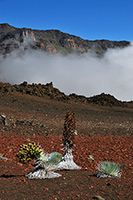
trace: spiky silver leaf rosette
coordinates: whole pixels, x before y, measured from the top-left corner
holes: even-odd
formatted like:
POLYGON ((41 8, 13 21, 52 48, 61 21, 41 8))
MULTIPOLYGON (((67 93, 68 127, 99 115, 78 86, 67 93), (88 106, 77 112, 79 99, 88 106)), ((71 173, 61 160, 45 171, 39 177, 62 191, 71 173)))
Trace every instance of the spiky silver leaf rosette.
POLYGON ((37 179, 56 178, 62 176, 58 173, 55 173, 54 171, 56 168, 57 164, 61 161, 62 157, 63 156, 59 153, 55 152, 49 153, 51 154, 45 153, 42 149, 42 151, 39 158, 36 161, 34 165, 35 165, 35 167, 33 171, 29 172, 26 176, 27 178, 32 179, 37 179))
POLYGON ((121 177, 121 173, 120 170, 122 167, 122 166, 118 164, 113 162, 103 161, 99 163, 97 168, 98 172, 97 173, 97 177, 102 177, 107 178, 105 177, 114 178, 119 178, 121 177))
POLYGON ((69 148, 68 144, 67 146, 67 142, 66 145, 64 149, 64 154, 61 160, 56 166, 56 170, 79 170, 82 168, 80 167, 74 162, 72 152, 72 148, 69 148))

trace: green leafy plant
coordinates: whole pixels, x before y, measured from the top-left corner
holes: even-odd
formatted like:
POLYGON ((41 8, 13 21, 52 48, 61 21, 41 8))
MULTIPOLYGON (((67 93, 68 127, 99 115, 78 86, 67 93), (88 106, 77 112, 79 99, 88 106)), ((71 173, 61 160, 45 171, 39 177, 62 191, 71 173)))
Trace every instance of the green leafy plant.
POLYGON ((42 152, 42 150, 38 142, 37 144, 35 143, 29 143, 28 145, 26 144, 20 145, 20 150, 17 154, 17 158, 18 157, 20 162, 26 163, 30 161, 35 158, 35 159, 39 158, 42 152))
POLYGON ((121 177, 121 171, 120 173, 121 165, 118 164, 113 162, 103 161, 99 163, 98 167, 98 171, 97 176, 100 177, 121 177))

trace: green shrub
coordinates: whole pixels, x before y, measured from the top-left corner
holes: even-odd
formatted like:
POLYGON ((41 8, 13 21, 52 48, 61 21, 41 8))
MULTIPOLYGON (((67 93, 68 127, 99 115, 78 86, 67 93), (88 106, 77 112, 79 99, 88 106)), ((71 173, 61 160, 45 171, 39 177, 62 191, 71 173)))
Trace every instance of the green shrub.
POLYGON ((39 143, 35 144, 37 143, 29 143, 27 146, 26 144, 20 145, 20 150, 17 154, 16 156, 18 157, 20 162, 26 163, 30 161, 35 158, 35 159, 39 158, 42 151, 41 147, 40 147, 39 143))

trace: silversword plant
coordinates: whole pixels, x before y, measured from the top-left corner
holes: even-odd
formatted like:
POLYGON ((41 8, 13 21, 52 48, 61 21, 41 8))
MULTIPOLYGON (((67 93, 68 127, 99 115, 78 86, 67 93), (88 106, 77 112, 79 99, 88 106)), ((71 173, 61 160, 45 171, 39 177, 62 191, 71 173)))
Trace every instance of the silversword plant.
POLYGON ((33 171, 29 172, 26 176, 27 177, 30 179, 39 179, 52 178, 56 178, 62 176, 59 174, 54 172, 54 171, 56 168, 57 164, 61 161, 62 157, 62 155, 61 154, 56 152, 52 152, 51 154, 45 153, 42 149, 42 151, 39 158, 36 161, 34 165, 35 165, 35 167, 33 171))
POLYGON ((97 168, 98 170, 97 177, 103 177, 118 178, 116 177, 120 178, 121 176, 121 171, 120 173, 121 165, 118 164, 113 162, 103 161, 99 163, 97 168))
POLYGON ((77 166, 75 162, 73 161, 72 148, 74 144, 75 135, 77 135, 76 126, 76 122, 75 113, 71 111, 67 111, 66 113, 64 125, 63 136, 64 153, 63 157, 62 158, 61 162, 58 163, 60 164, 58 164, 56 169, 59 170, 78 170, 82 168, 78 166, 77 166))

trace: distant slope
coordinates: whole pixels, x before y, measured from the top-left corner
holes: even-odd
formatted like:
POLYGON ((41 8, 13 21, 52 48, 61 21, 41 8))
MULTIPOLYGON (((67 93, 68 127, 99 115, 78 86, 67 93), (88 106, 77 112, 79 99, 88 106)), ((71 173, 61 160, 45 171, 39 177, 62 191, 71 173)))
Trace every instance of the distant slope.
POLYGON ((131 43, 127 41, 120 41, 98 40, 93 41, 87 40, 85 40, 79 37, 65 33, 62 32, 58 30, 35 30, 24 28, 16 28, 7 24, 0 24, 0 54, 4 55, 10 53, 15 50, 18 50, 23 51, 29 48, 29 47, 33 49, 39 49, 43 51, 49 52, 54 54, 59 53, 67 54, 73 52, 77 53, 92 52, 101 55, 109 48, 115 48, 117 47, 122 48, 129 45, 131 43))
POLYGON ((41 97, 45 98, 48 97, 51 99, 57 100, 60 101, 67 103, 72 103, 87 104, 91 104, 95 105, 104 106, 117 107, 115 106, 122 107, 126 107, 128 103, 117 100, 114 96, 107 94, 102 93, 102 94, 91 97, 87 97, 80 95, 73 94, 67 95, 62 92, 58 89, 53 87, 53 82, 45 84, 47 85, 39 84, 29 84, 26 82, 21 83, 23 84, 17 85, 12 85, 8 83, 4 83, 0 82, 0 96, 5 95, 12 95, 17 92, 21 93, 22 94, 26 94, 41 97))

